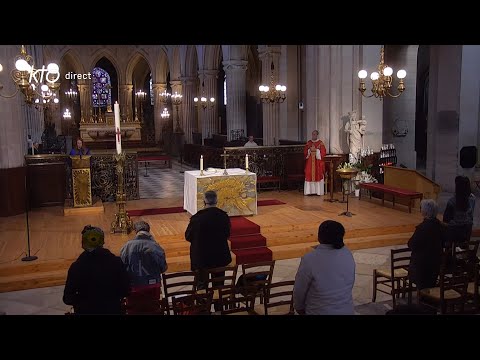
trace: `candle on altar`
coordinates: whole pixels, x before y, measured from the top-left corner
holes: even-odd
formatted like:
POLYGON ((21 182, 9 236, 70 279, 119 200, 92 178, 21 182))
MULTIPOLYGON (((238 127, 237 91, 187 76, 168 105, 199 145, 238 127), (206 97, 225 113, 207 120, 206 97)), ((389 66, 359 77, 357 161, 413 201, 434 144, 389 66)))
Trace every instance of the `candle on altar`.
POLYGON ((247 170, 249 168, 248 161, 248 154, 246 154, 245 157, 245 166, 247 170))
POLYGON ((201 155, 200 160, 200 170, 203 171, 203 155, 201 155))
POLYGON ((120 120, 120 111, 118 102, 115 102, 114 106, 115 126, 115 130, 116 146, 117 154, 121 154, 122 150, 121 141, 120 120))

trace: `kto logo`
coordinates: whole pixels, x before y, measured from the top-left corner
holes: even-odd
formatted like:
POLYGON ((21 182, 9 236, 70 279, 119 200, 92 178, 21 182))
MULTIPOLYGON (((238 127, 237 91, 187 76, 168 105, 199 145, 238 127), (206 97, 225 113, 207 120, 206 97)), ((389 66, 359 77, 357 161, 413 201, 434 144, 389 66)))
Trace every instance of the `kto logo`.
POLYGON ((44 64, 41 69, 34 69, 33 65, 31 66, 30 73, 30 77, 29 81, 31 84, 33 79, 37 83, 43 83, 44 77, 45 74, 45 80, 50 83, 54 83, 59 80, 60 76, 59 66, 55 63, 51 63, 46 68, 44 64))

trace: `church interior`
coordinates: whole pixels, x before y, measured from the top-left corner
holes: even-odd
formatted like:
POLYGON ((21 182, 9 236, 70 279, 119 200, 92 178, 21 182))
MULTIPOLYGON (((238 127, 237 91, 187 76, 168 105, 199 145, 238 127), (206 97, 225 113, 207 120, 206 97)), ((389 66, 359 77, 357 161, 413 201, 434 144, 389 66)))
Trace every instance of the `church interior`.
MULTIPOLYGON (((233 275, 232 286, 251 264, 260 266, 268 280, 254 297, 250 314, 265 315, 274 284, 286 286, 283 305, 289 315, 298 314, 293 304, 294 283, 302 258, 318 250, 320 224, 331 219, 344 226, 344 245, 353 255, 355 273, 351 290, 354 315, 382 315, 406 309, 436 313, 480 313, 478 244, 480 240, 479 202, 480 170, 478 151, 480 144, 480 45, 0 45, 0 193, 4 203, 0 208, 0 313, 8 315, 63 315, 73 311, 62 299, 69 269, 82 252, 82 230, 88 224, 104 230, 104 247, 118 257, 124 245, 135 236, 134 223, 147 221, 152 236, 163 249, 168 268, 162 276, 161 306, 173 307, 167 289, 180 293, 190 285, 166 286, 174 275, 191 272, 191 248, 185 234, 191 218, 206 206, 204 195, 213 189, 219 197, 216 206, 228 213, 232 228, 228 240, 233 275), (435 204, 434 218, 447 230, 445 214, 452 199, 458 199, 458 177, 469 179, 472 201, 469 239, 444 249, 444 257, 453 256, 455 266, 440 264, 433 285, 424 290, 409 276, 409 261, 414 258, 410 240, 417 234, 418 225, 428 220, 422 204, 435 204), (461 270, 464 282, 459 281, 456 272, 461 270)), ((223 299, 221 290, 209 300, 223 299)))

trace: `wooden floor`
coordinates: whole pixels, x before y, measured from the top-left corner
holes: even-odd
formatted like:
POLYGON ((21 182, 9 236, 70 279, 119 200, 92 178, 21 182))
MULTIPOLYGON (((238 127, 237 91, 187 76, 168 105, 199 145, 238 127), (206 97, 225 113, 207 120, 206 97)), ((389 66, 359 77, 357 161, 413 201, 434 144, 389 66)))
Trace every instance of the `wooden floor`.
MULTIPOLYGON (((350 210, 356 215, 350 218, 338 215, 346 209, 346 204, 325 202, 321 196, 305 196, 297 191, 270 191, 259 193, 259 199, 275 199, 283 201, 285 205, 266 206, 258 207, 258 214, 248 219, 261 226, 261 232, 267 239, 267 245, 272 250, 274 259, 283 259, 301 257, 317 244, 317 233, 319 224, 324 220, 333 219, 341 222, 346 228, 346 244, 351 250, 373 247, 402 244, 407 242, 415 227, 422 219, 417 209, 413 209, 411 215, 406 207, 397 204, 394 210, 388 202, 383 208, 378 200, 360 200, 353 198, 350 202, 350 210)), ((24 262, 20 260, 26 253, 26 214, 7 218, 0 218, 0 230, 2 234, 0 241, 0 292, 64 284, 68 268, 82 251, 80 233, 83 227, 88 224, 102 227, 106 233, 105 246, 117 255, 127 240, 133 237, 133 233, 129 235, 111 234, 108 231, 115 212, 115 203, 104 203, 105 211, 99 215, 63 216, 63 207, 55 207, 36 209, 29 213, 31 254, 38 256, 38 260, 31 262, 24 262)), ((184 233, 190 217, 187 213, 146 216, 140 218, 150 223, 154 235, 165 250, 170 271, 189 270, 189 243, 184 240, 184 233)), ((127 209, 139 209, 178 206, 183 206, 183 198, 139 200, 128 202, 127 209)), ((141 219, 134 216, 133 221, 141 219)))

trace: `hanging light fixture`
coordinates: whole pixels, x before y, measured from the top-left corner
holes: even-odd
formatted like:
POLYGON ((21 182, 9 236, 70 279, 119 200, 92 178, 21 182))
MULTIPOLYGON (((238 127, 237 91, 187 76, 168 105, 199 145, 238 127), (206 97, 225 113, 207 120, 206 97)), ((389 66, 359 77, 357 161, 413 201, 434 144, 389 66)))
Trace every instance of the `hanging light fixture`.
POLYGON ((69 110, 70 109, 66 109, 63 115, 63 118, 66 119, 71 119, 71 114, 69 110))
POLYGON ((261 101, 265 103, 272 103, 270 104, 279 103, 283 103, 286 98, 286 86, 279 84, 275 84, 274 77, 274 64, 272 60, 271 67, 270 86, 264 85, 260 85, 259 88, 261 101))
MULTIPOLYGON (((59 66, 54 63, 50 63, 46 68, 44 65, 38 69, 35 68, 33 58, 27 53, 24 45, 22 45, 20 52, 14 59, 15 69, 12 71, 11 76, 17 87, 16 91, 11 95, 0 94, 1 97, 8 98, 14 97, 19 91, 23 93, 25 101, 28 105, 35 104, 36 107, 53 104, 58 104, 59 101, 57 95, 60 84, 58 81, 60 77, 59 66), (39 87, 40 91, 37 90, 39 87)), ((0 83, 0 91, 3 87, 0 83)), ((4 70, 2 65, 0 71, 4 70)))
POLYGON ((161 113, 161 117, 164 119, 166 119, 170 117, 170 113, 169 113, 167 108, 164 108, 163 112, 161 113))
POLYGON ((367 70, 359 70, 358 75, 360 82, 359 90, 364 97, 374 97, 382 99, 388 96, 394 98, 399 97, 405 89, 404 80, 403 80, 406 76, 406 71, 402 69, 397 71, 397 78, 400 80, 397 87, 398 93, 393 95, 390 91, 393 81, 393 69, 384 63, 384 48, 382 45, 380 56, 380 62, 377 68, 379 71, 372 72, 370 76, 372 82, 371 95, 365 95, 366 88, 365 79, 368 75, 367 70))
POLYGON ((196 106, 200 105, 204 110, 208 107, 208 106, 213 107, 215 100, 215 98, 214 97, 210 97, 210 99, 206 99, 208 98, 205 96, 204 86, 204 82, 202 80, 202 92, 201 90, 202 95, 200 98, 196 97, 194 97, 194 101, 196 106))

